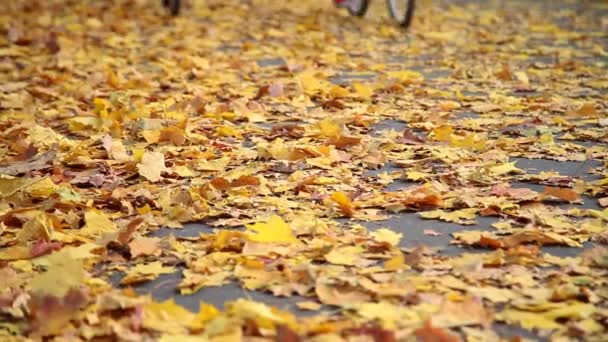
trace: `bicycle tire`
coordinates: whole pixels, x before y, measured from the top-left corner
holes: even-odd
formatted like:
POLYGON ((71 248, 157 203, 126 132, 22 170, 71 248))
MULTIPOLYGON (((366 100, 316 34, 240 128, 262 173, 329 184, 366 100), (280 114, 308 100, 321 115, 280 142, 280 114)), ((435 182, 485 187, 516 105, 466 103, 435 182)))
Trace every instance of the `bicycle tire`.
POLYGON ((181 0, 168 0, 168 5, 170 13, 175 16, 179 15, 181 7, 181 0))
POLYGON ((413 17, 415 6, 415 0, 387 0, 387 4, 391 17, 397 21, 401 26, 407 28, 411 23, 413 17), (399 8, 398 3, 406 3, 406 7, 403 10, 399 8))
POLYGON ((368 9, 369 5, 369 0, 357 0, 360 1, 360 5, 356 8, 350 7, 352 6, 348 6, 348 10, 351 15, 356 16, 364 16, 366 13, 368 9))

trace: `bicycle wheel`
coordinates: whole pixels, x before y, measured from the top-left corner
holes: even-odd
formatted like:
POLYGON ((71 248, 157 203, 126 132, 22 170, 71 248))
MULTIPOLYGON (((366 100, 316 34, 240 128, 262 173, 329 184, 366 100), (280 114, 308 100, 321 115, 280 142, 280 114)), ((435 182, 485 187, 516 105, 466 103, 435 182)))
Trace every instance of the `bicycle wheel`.
POLYGON ((164 1, 168 2, 168 6, 171 13, 171 14, 175 16, 179 14, 181 5, 181 1, 179 0, 166 0, 164 1))
POLYGON ((369 0, 334 0, 334 4, 339 7, 347 8, 350 14, 356 16, 364 16, 367 11, 369 3, 369 0))
POLYGON ((387 4, 389 9, 390 15, 402 26, 407 28, 410 24, 413 16, 415 5, 415 0, 387 0, 387 4))

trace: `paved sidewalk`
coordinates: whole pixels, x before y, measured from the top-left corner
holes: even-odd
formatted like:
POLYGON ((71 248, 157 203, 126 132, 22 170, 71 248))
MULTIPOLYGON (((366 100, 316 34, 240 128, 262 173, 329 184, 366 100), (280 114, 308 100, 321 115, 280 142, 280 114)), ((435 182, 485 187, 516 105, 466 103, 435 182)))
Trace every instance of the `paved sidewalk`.
POLYGON ((0 46, 0 279, 10 279, 0 287, 0 339, 66 337, 164 341, 270 339, 285 341, 365 338, 378 341, 495 341, 518 337, 534 340, 607 340, 608 190, 608 3, 601 1, 419 1, 412 27, 405 32, 387 18, 384 1, 375 1, 366 18, 353 18, 333 7, 330 1, 192 1, 178 18, 170 18, 155 1, 84 1, 67 6, 58 1, 0 5, 0 19, 4 24, 0 46))

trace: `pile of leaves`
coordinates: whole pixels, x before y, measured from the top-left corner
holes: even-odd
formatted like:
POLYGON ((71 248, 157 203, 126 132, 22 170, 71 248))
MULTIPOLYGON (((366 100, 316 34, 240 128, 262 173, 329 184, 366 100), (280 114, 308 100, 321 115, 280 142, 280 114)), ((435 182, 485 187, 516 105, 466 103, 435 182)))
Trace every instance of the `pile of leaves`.
POLYGON ((376 1, 370 16, 360 21, 334 9, 330 1, 192 1, 178 19, 168 16, 157 1, 131 0, 97 1, 4 1, 0 5, 0 258, 0 340, 11 341, 50 339, 143 341, 336 340, 500 341, 504 323, 555 340, 608 340, 608 152, 608 27, 606 2, 554 3, 549 1, 476 4, 420 2, 413 28, 406 34, 385 17, 384 2, 376 1), (204 301, 194 313, 170 300, 160 301, 136 291, 138 285, 181 271, 175 294, 190 295, 209 287, 231 284, 280 297, 298 297, 297 310, 284 310, 241 297, 218 308, 204 301), (447 254, 433 248, 408 244, 408 226, 374 229, 368 223, 387 220, 392 215, 415 215, 430 221, 424 232, 431 240, 446 234, 431 228, 438 219, 464 228, 452 234, 452 244, 462 246, 460 253, 447 254), (567 175, 548 170, 534 172, 519 165, 522 158, 550 160, 587 167, 567 175), (205 223, 196 236, 177 237, 184 224, 205 223), (546 253, 546 245, 575 251, 568 258, 546 253), (496 219, 489 230, 475 225, 481 216, 496 219))

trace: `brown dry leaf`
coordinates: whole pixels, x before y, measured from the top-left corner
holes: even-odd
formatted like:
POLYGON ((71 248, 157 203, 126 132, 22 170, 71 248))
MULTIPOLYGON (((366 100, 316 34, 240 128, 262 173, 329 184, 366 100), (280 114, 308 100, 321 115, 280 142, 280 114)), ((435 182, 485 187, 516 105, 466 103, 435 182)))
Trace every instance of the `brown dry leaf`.
POLYGON ((344 136, 343 137, 342 135, 335 138, 330 139, 329 142, 332 145, 336 146, 336 148, 340 148, 340 149, 348 147, 357 145, 361 142, 361 138, 344 136))
POLYGON ((186 142, 186 138, 184 130, 178 127, 174 126, 169 126, 171 127, 167 127, 160 131, 160 135, 159 137, 160 141, 165 141, 175 145, 181 145, 186 142))
POLYGON ((430 209, 435 208, 441 205, 441 198, 438 193, 427 187, 423 186, 416 189, 409 193, 406 199, 402 201, 403 205, 419 209, 430 209))
POLYGON ((407 144, 418 145, 422 144, 426 142, 426 138, 423 136, 416 134, 415 131, 409 128, 407 128, 403 131, 402 136, 402 141, 407 144))
POLYGON ((342 288, 323 283, 318 281, 315 287, 315 292, 321 302, 326 305, 337 305, 337 306, 350 304, 360 302, 370 301, 371 297, 367 292, 355 290, 354 289, 342 288))
POLYGON ((545 186, 543 194, 547 196, 558 198, 558 199, 570 202, 576 202, 580 200, 580 195, 575 191, 571 189, 551 187, 545 186))
POLYGON ((519 232, 507 237, 500 239, 506 247, 515 247, 521 244, 528 243, 535 243, 542 246, 547 245, 561 245, 573 247, 581 247, 580 243, 568 237, 556 233, 540 231, 540 230, 533 229, 519 232))
POLYGON ((160 243, 161 239, 152 237, 153 238, 145 237, 138 237, 131 240, 128 245, 131 253, 131 257, 135 258, 139 256, 160 255, 161 250, 160 247, 160 243))
POLYGON ((144 221, 144 218, 140 216, 132 220, 128 223, 126 227, 121 230, 116 237, 117 241, 123 245, 127 245, 128 243, 131 239, 133 235, 144 221))
POLYGON ((439 313, 433 315, 431 319, 434 326, 446 328, 458 326, 475 325, 480 325, 486 328, 489 328, 493 319, 492 312, 486 308, 481 300, 470 297, 466 297, 463 301, 452 301, 448 300, 443 303, 439 313))
POLYGON ((574 116, 581 116, 585 117, 589 116, 593 117, 598 115, 598 113, 595 107, 595 104, 591 102, 586 102, 576 109, 567 112, 567 115, 574 116))
POLYGON ((35 171, 42 170, 48 168, 50 163, 55 159, 56 155, 56 151, 48 151, 48 152, 34 156, 31 160, 22 162, 13 162, 8 165, 0 166, 0 174, 15 176, 26 173, 31 171, 35 171))

